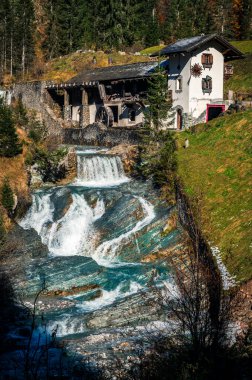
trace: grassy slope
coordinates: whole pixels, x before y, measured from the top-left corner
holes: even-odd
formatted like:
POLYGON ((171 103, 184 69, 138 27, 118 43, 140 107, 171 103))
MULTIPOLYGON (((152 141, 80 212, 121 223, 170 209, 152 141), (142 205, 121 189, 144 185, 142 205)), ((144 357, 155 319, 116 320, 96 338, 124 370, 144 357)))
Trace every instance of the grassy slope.
POLYGON ((146 48, 141 51, 140 50, 140 54, 144 55, 148 55, 158 52, 163 48, 166 46, 164 45, 156 45, 158 46, 153 46, 146 48))
POLYGON ((183 181, 189 197, 202 193, 202 228, 208 239, 214 244, 218 245, 223 255, 223 259, 231 273, 237 276, 238 280, 245 281, 252 278, 251 234, 252 228, 252 201, 251 192, 252 178, 251 174, 252 160, 252 111, 235 114, 216 119, 209 123, 207 129, 202 125, 198 126, 203 130, 198 133, 183 132, 178 135, 180 147, 187 136, 191 146, 187 149, 180 148, 178 151, 179 173, 183 181))
POLYGON ((134 63, 139 62, 147 61, 150 59, 148 57, 138 56, 128 54, 122 55, 116 52, 109 54, 100 51, 94 53, 90 52, 84 53, 75 53, 71 54, 51 60, 46 65, 45 71, 44 75, 42 79, 47 80, 61 81, 65 81, 76 75, 82 70, 87 69, 98 67, 104 67, 108 66, 108 58, 111 57, 114 65, 118 65, 134 63), (95 66, 93 63, 93 57, 96 57, 97 63, 95 66))
POLYGON ((242 93, 252 95, 252 40, 247 41, 231 41, 231 43, 243 53, 247 56, 243 59, 231 62, 234 67, 234 75, 230 79, 225 82, 225 94, 229 90, 231 90, 242 93))

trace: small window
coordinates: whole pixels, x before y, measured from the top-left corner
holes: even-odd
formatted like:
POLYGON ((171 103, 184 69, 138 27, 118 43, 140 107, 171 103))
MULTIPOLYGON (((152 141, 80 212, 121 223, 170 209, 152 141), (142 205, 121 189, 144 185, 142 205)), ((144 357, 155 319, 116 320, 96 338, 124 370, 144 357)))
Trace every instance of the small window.
POLYGON ((202 78, 202 87, 203 93, 211 93, 212 91, 212 78, 210 76, 206 76, 206 78, 202 78))
POLYGON ((136 118, 136 111, 133 109, 129 109, 128 114, 128 118, 130 122, 135 122, 136 118))
POLYGON ((182 90, 182 76, 178 76, 176 80, 176 92, 181 92, 182 90))
POLYGON ((204 68, 211 68, 213 64, 213 56, 212 54, 208 54, 204 53, 205 54, 202 54, 201 58, 201 62, 204 68))

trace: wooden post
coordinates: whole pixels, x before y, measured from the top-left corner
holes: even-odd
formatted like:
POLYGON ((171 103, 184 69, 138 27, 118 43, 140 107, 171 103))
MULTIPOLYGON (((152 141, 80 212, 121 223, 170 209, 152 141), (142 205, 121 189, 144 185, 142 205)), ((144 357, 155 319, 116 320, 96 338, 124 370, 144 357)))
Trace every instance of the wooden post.
POLYGON ((88 101, 88 94, 85 88, 82 88, 81 91, 81 98, 80 117, 80 127, 84 127, 88 125, 90 122, 89 108, 88 101))
POLYGON ((71 120, 71 107, 69 103, 69 94, 67 90, 65 88, 64 91, 64 120, 68 121, 71 120))
POLYGON ((65 108, 67 106, 69 106, 69 94, 65 88, 64 91, 64 104, 65 108))

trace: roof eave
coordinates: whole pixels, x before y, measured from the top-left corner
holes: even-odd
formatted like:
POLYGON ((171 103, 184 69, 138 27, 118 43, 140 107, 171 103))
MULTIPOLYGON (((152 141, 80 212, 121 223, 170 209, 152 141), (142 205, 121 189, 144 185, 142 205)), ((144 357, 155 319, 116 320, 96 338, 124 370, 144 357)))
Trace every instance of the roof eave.
MULTIPOLYGON (((244 58, 244 56, 242 52, 237 49, 226 40, 217 34, 216 33, 207 36, 202 40, 198 42, 194 45, 193 46, 186 49, 175 52, 165 53, 167 52, 162 53, 162 50, 166 50, 164 48, 160 51, 152 54, 151 56, 168 56, 186 53, 190 53, 196 50, 202 46, 206 43, 212 40, 215 40, 229 49, 234 52, 234 59, 244 58)), ((231 59, 232 58, 228 59, 231 60, 231 59)))

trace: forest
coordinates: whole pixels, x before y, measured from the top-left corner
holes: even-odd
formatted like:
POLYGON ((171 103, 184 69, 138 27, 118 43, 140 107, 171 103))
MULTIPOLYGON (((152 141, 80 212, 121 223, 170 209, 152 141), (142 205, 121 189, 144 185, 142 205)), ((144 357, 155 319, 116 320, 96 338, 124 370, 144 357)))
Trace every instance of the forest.
POLYGON ((80 49, 111 50, 122 50, 137 51, 145 47, 155 45, 161 42, 167 44, 177 39, 200 34, 219 33, 232 40, 243 40, 250 39, 252 35, 252 26, 251 22, 252 8, 250 0, 180 0, 107 0, 1 0, 0 5, 0 79, 2 83, 4 76, 14 77, 24 77, 26 73, 35 70, 38 75, 47 60, 68 54, 80 49))

